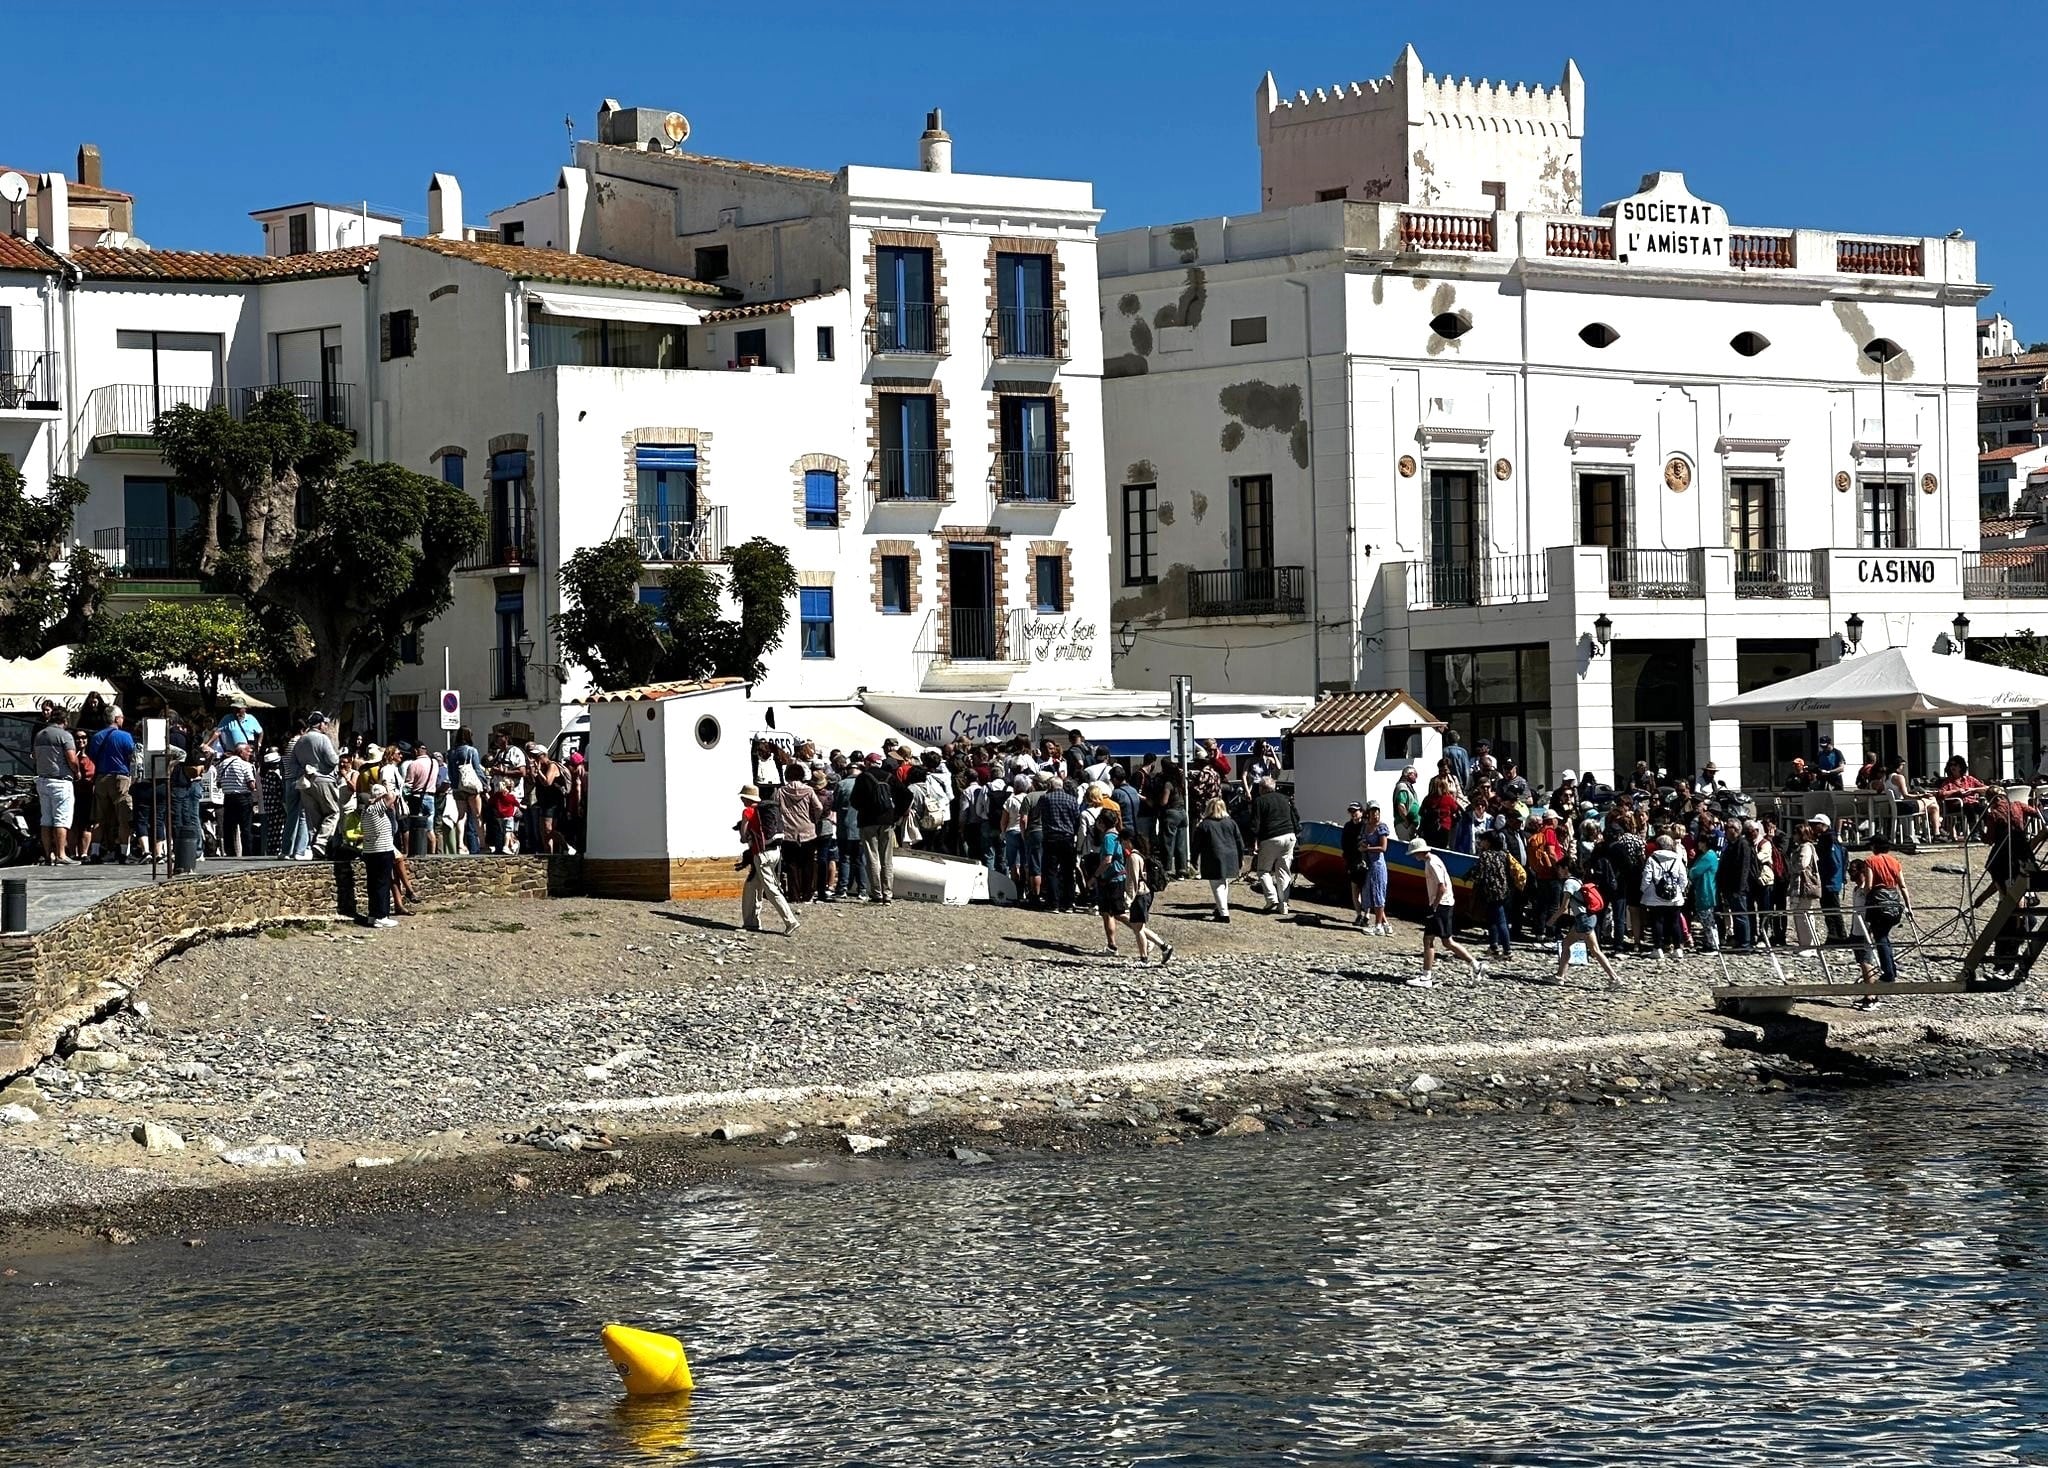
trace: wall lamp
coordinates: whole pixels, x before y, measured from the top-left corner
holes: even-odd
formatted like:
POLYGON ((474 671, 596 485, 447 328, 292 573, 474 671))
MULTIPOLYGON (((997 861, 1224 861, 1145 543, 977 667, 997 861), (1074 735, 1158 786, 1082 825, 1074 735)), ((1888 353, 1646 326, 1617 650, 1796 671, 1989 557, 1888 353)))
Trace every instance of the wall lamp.
POLYGON ((1596 657, 1606 655, 1612 639, 1613 625, 1612 618, 1603 612, 1593 622, 1593 641, 1591 647, 1592 655, 1596 657))
POLYGON ((1852 613, 1845 623, 1844 629, 1847 646, 1851 652, 1859 650, 1864 628, 1864 622, 1859 615, 1852 613))
POLYGON ((1951 623, 1951 639, 1953 651, 1958 654, 1964 654, 1970 630, 1970 623, 1966 614, 1959 612, 1951 623))
POLYGON ((1137 637, 1133 624, 1127 620, 1118 627, 1116 634, 1118 654, 1127 657, 1133 650, 1137 637))

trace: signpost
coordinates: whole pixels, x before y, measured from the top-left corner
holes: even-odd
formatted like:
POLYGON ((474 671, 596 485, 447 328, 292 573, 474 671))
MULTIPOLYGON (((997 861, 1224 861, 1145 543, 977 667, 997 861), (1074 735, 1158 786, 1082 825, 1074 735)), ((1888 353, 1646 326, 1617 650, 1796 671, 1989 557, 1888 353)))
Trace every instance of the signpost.
POLYGON ((1190 675, 1173 675, 1170 688, 1169 717, 1169 741, 1170 751, 1183 773, 1189 769, 1194 751, 1194 715, 1192 679, 1190 675))
POLYGON ((461 727, 460 695, 458 689, 446 688, 441 691, 440 700, 440 729, 453 732, 461 727))

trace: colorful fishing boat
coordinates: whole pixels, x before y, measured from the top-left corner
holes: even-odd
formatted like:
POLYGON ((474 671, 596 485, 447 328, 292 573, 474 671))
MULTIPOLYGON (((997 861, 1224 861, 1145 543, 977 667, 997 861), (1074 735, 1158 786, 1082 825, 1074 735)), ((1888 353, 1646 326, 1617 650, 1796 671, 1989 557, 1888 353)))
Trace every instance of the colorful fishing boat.
MULTIPOLYGON (((1343 865, 1341 824, 1306 819, 1297 845, 1296 872, 1330 899, 1349 906, 1349 881, 1343 865)), ((1421 859, 1409 853, 1399 840, 1390 842, 1388 854, 1388 908, 1419 917, 1426 902, 1421 859)), ((1477 921, 1470 881, 1475 857, 1442 849, 1434 850, 1451 877, 1459 919, 1477 921)))

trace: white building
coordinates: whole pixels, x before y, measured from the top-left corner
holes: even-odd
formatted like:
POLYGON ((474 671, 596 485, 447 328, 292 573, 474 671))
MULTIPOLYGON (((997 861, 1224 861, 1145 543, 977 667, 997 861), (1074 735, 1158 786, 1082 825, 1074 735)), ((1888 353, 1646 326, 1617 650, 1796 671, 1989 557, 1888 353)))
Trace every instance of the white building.
MULTIPOLYGON (((1536 775, 1653 765, 1770 780, 1826 733, 1854 757, 1861 726, 1746 728, 1704 715, 1714 700, 1839 658, 1850 646, 1950 646, 1962 611, 1980 635, 2043 625, 2048 588, 1978 555, 1976 253, 1968 240, 1740 226, 1669 172, 1589 216, 1578 199, 1584 91, 1573 67, 1556 88, 1430 78, 1409 50, 1388 78, 1284 100, 1268 77, 1255 92, 1267 212, 1114 233, 1101 241, 1107 463, 1113 480, 1112 623, 1137 635, 1119 681, 1155 687, 1184 672, 1201 688, 1407 688, 1464 734, 1520 755, 1536 775)), ((1918 768, 1968 744, 1983 764, 2032 763, 2032 716, 2000 726, 1915 729, 1908 752, 1918 768)))
POLYGON ((668 140, 667 113, 608 105, 553 191, 491 216, 500 242, 465 237, 454 181, 438 175, 428 238, 382 241, 376 282, 388 358, 378 365, 379 454, 420 471, 457 477, 486 502, 494 528, 482 558, 462 574, 455 607, 420 639, 423 663, 388 680, 394 709, 431 706, 446 646, 474 728, 523 724, 544 737, 588 685, 554 645, 560 565, 579 548, 630 535, 654 568, 685 559, 715 565, 727 547, 760 535, 787 546, 802 587, 783 646, 769 660, 762 697, 849 700, 864 692, 910 697, 918 723, 948 723, 950 710, 1109 684, 1094 224, 1090 185, 950 172, 950 142, 933 117, 921 142, 922 169, 849 166, 833 174, 677 153, 668 140))

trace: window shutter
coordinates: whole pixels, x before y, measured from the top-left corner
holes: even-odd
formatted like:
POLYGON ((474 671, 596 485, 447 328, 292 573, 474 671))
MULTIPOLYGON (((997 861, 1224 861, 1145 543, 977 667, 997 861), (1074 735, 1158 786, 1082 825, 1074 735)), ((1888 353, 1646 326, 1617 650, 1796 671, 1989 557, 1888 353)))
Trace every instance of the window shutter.
POLYGON ((390 361, 392 356, 392 314, 387 312, 379 315, 379 361, 390 361))

